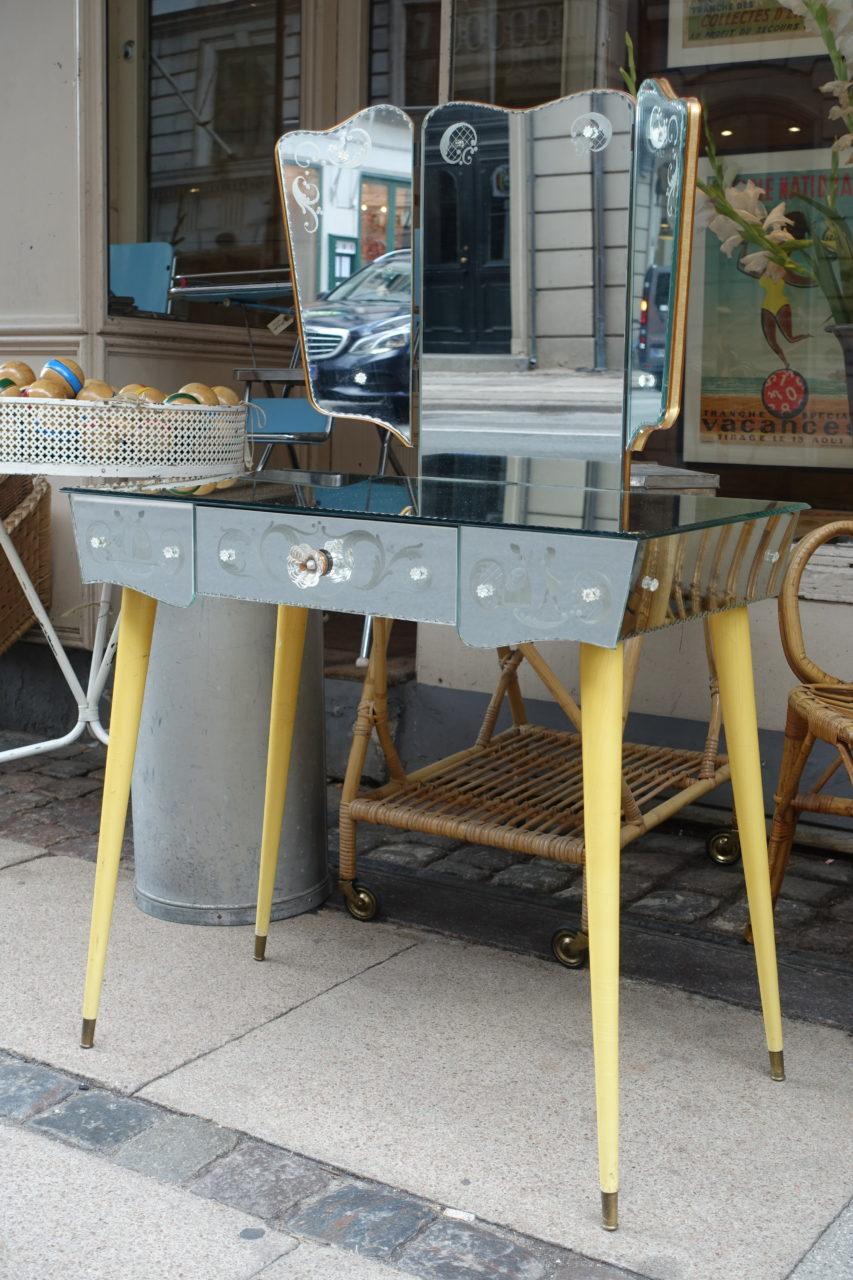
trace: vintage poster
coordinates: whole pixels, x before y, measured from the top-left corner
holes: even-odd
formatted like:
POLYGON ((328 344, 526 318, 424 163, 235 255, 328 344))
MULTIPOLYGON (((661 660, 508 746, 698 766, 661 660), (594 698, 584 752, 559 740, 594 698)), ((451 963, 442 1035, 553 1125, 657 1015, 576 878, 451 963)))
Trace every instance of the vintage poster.
MULTIPOLYGON (((804 274, 790 273, 781 279, 744 270, 744 245, 726 257, 715 233, 700 228, 696 228, 689 306, 684 404, 684 452, 686 460, 712 465, 716 463, 853 468, 853 438, 841 346, 834 334, 825 331, 832 318, 823 292, 804 274)), ((808 231, 802 215, 809 207, 795 198, 799 194, 825 200, 829 171, 829 152, 799 151, 773 155, 732 157, 743 183, 750 178, 764 191, 763 204, 767 210, 785 201, 787 215, 795 219, 793 234, 804 237, 808 231)), ((853 221, 853 170, 842 170, 838 209, 853 221)), ((707 172, 707 162, 700 160, 700 178, 707 172)))
POLYGON ((808 56, 826 54, 821 38, 806 28, 804 19, 782 5, 761 0, 670 0, 668 38, 668 63, 670 67, 690 66, 808 56))

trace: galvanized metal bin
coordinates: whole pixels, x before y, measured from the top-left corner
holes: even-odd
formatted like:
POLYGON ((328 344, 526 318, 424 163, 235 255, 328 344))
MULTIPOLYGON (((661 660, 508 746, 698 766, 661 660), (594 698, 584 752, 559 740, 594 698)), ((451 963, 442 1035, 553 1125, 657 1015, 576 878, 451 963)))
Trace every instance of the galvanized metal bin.
MULTIPOLYGON (((136 872, 135 899, 142 910, 161 919, 198 924, 241 924, 254 922, 262 818, 276 614, 274 607, 202 597, 187 609, 159 606, 133 780, 132 803, 136 872)), ((321 613, 310 612, 272 919, 280 919, 315 908, 328 896, 321 613)))

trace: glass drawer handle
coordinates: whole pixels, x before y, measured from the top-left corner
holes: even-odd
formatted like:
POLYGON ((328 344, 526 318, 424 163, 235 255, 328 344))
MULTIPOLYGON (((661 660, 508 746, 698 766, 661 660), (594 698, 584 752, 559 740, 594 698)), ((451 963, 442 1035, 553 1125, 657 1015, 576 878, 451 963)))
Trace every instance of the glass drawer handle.
POLYGON ((90 547, 93 549, 101 549, 106 547, 107 543, 107 538, 104 536, 95 535, 90 538, 90 547))
POLYGON ((219 553, 219 558, 221 562, 226 564, 235 562, 237 558, 236 550, 232 548, 222 548, 219 553))
POLYGON ((168 545, 163 548, 163 557, 168 560, 178 559, 180 555, 180 547, 173 545, 168 545))
POLYGON ((316 586, 321 578, 331 574, 333 567, 333 558, 327 549, 316 549, 304 544, 298 544, 291 547, 287 560, 287 572, 291 580, 297 587, 306 588, 316 586))

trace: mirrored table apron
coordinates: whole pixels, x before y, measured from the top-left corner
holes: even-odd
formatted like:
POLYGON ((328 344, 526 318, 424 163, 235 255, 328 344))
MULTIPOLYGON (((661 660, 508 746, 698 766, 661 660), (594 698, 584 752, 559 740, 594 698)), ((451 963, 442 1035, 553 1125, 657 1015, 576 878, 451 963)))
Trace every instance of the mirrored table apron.
POLYGON ((271 473, 208 495, 76 490, 70 497, 83 581, 113 583, 124 588, 84 999, 82 1044, 93 1042, 157 601, 187 607, 198 594, 279 605, 255 943, 266 941, 287 780, 308 608, 452 625, 468 645, 494 648, 548 640, 579 641, 584 820, 600 1177, 604 1226, 617 1224, 618 1112, 619 877, 623 708, 623 641, 648 631, 707 615, 719 680, 772 1078, 783 1079, 782 1035, 747 609, 752 602, 777 595, 800 504, 771 504, 689 494, 635 494, 573 485, 570 464, 537 473, 530 459, 515 459, 499 481, 475 474, 463 480, 421 474, 410 488, 397 478, 271 473))

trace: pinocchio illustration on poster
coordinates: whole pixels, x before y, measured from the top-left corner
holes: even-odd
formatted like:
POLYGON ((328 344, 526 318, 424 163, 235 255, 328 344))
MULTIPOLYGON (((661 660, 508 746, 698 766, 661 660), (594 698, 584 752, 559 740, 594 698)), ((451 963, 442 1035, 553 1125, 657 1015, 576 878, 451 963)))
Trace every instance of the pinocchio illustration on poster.
MULTIPOLYGON (((725 158, 725 199, 733 216, 700 201, 691 284, 685 400, 685 458, 696 462, 853 467, 853 433, 844 344, 849 326, 835 324, 828 293, 846 249, 845 230, 853 225, 853 168, 832 166, 829 152, 799 151, 772 155, 725 158), (744 222, 760 230, 760 238, 751 240, 744 233, 744 222), (761 249, 782 246, 781 261, 761 249)), ((706 161, 704 175, 713 175, 706 161)))

